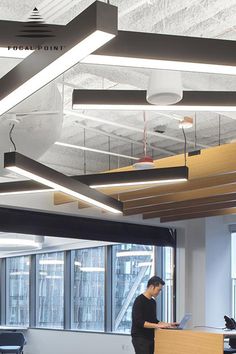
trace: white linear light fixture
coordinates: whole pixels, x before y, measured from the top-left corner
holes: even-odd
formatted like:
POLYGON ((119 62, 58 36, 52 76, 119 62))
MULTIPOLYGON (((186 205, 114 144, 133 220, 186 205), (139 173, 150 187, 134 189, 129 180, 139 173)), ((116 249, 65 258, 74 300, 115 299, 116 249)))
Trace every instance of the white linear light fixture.
MULTIPOLYGON (((188 180, 188 168, 185 166, 176 166, 178 167, 162 168, 156 168, 148 170, 130 171, 117 172, 101 173, 89 175, 70 176, 69 179, 77 181, 93 189, 120 187, 133 186, 146 186, 156 184, 162 184, 184 182, 188 180)), ((0 195, 22 194, 40 192, 55 192, 61 189, 57 186, 52 186, 47 184, 48 188, 38 180, 36 181, 29 180, 23 181, 0 183, 0 195)))
POLYGON ((74 110, 115 110, 158 111, 205 111, 236 111, 236 92, 232 91, 184 91, 182 100, 175 104, 164 106, 154 105, 147 102, 146 97, 146 91, 140 90, 95 90, 73 89, 72 104, 74 110))
POLYGON ((77 149, 85 151, 89 151, 97 153, 102 154, 119 157, 125 158, 131 160, 138 160, 140 159, 132 156, 126 155, 125 155, 108 151, 101 150, 87 147, 83 146, 80 146, 66 143, 60 142, 55 142, 55 145, 63 146, 65 147, 77 149))
POLYGON ((51 192, 57 190, 47 187, 46 186, 36 182, 34 181, 28 180, 26 181, 20 181, 6 182, 0 183, 0 194, 1 196, 10 195, 17 195, 33 193, 51 192))
POLYGON ((24 59, 29 56, 29 55, 33 53, 33 50, 24 49, 20 50, 9 49, 6 47, 0 47, 0 58, 7 58, 20 59, 24 59))
POLYGON ((123 204, 119 201, 112 198, 90 188, 85 184, 79 181, 69 177, 35 161, 23 155, 16 152, 10 152, 4 154, 4 167, 14 172, 40 183, 64 193, 83 201, 89 204, 100 208, 107 211, 118 214, 121 214, 123 210, 123 204))
POLYGON ((178 167, 157 168, 145 170, 135 170, 119 172, 100 173, 92 175, 77 176, 73 178, 87 184, 90 188, 94 189, 107 188, 117 187, 134 186, 142 186, 156 184, 175 183, 180 182, 184 182, 188 180, 188 167, 184 166, 176 166, 178 167))
POLYGON ((95 50, 113 38, 117 33, 117 8, 111 5, 102 2, 96 1, 68 24, 64 28, 60 30, 56 38, 57 44, 60 42, 63 50, 40 51, 36 51, 25 59, 12 70, 3 77, 0 81, 0 115, 5 113, 29 96, 69 69, 95 50))
POLYGON ((118 31, 118 36, 112 41, 87 57, 82 60, 83 63, 100 64, 105 65, 146 68, 183 71, 221 74, 236 75, 236 45, 234 41, 215 39, 202 38, 171 35, 147 33, 123 31, 118 31))

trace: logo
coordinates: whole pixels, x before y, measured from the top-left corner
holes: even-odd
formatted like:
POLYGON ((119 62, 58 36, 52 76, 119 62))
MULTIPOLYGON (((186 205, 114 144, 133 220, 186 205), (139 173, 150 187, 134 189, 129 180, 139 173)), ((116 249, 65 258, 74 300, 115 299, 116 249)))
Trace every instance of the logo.
POLYGON ((24 24, 22 29, 18 35, 17 36, 17 37, 30 38, 42 38, 55 37, 49 27, 43 20, 43 19, 40 15, 38 9, 35 7, 32 12, 31 16, 30 16, 28 21, 24 24))
POLYGON ((32 12, 27 22, 23 23, 21 28, 16 36, 18 39, 16 45, 8 46, 8 50, 15 51, 19 50, 22 51, 29 51, 29 53, 36 50, 39 51, 43 50, 46 51, 61 51, 66 47, 63 45, 54 45, 45 43, 48 38, 56 37, 52 30, 51 26, 45 23, 37 8, 35 7, 32 12), (33 40, 29 42, 27 39, 27 45, 23 45, 19 42, 19 38, 26 39, 28 38, 33 40), (44 42, 43 46, 41 43, 44 42))

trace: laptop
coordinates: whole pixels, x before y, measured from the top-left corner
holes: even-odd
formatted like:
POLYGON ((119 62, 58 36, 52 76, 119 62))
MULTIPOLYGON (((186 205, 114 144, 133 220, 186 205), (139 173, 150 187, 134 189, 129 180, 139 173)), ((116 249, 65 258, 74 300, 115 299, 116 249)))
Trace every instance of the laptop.
POLYGON ((185 314, 183 318, 181 320, 178 326, 171 328, 167 328, 165 329, 172 330, 182 330, 186 328, 187 322, 191 319, 192 315, 190 314, 185 314))

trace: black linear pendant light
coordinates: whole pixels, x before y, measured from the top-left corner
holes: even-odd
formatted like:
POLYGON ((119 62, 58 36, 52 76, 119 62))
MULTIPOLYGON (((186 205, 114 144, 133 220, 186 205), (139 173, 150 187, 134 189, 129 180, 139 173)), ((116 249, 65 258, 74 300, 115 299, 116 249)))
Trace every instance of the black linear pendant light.
POLYGON ((55 38, 47 39, 46 43, 49 49, 48 51, 40 50, 36 50, 8 73, 0 80, 0 115, 5 113, 23 100, 79 62, 88 55, 101 46, 113 38, 117 33, 117 8, 111 5, 102 2, 96 1, 68 24, 65 26, 58 26, 55 38), (53 49, 55 44, 60 47, 58 50, 50 50, 51 46, 53 49))
MULTIPOLYGON (((160 168, 156 168, 148 170, 141 170, 117 172, 105 173, 67 177, 72 180, 78 181, 83 184, 93 189, 107 188, 129 186, 146 186, 155 184, 174 183, 188 181, 188 167, 184 166, 176 166, 178 167, 160 168)), ((51 192, 59 189, 58 187, 47 184, 47 187, 35 177, 35 181, 22 181, 2 183, 0 185, 0 195, 23 194, 28 193, 43 192, 47 191, 51 192)), ((6 169, 8 164, 6 161, 6 169)))
POLYGON ((86 63, 121 66, 150 68, 157 69, 211 73, 236 75, 236 41, 192 37, 172 35, 159 34, 124 31, 118 31, 118 35, 109 43, 105 45, 81 61, 86 63))
POLYGON ((12 171, 52 188, 72 196, 92 205, 113 213, 122 213, 123 207, 121 202, 103 194, 97 191, 93 190, 86 185, 76 180, 54 170, 31 159, 23 155, 16 152, 10 152, 4 154, 4 167, 12 171))
POLYGON ((87 184, 91 188, 104 188, 124 186, 147 186, 153 184, 174 183, 179 182, 183 182, 188 180, 188 167, 184 166, 176 166, 178 167, 158 168, 148 169, 144 170, 126 171, 120 172, 102 173, 91 175, 86 175, 74 177, 78 180, 82 182, 87 184))
POLYGON ((109 110, 120 110, 165 111, 232 111, 236 111, 236 92, 228 91, 183 91, 183 99, 177 103, 171 105, 161 106, 148 103, 146 99, 146 91, 140 90, 93 90, 73 89, 72 104, 73 109, 84 110, 84 109, 109 110))

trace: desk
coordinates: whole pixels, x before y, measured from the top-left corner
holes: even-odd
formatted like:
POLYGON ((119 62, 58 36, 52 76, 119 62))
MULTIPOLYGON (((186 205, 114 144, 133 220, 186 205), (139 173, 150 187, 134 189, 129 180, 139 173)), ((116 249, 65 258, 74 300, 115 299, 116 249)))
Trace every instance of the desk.
POLYGON ((224 339, 229 337, 236 336, 236 331, 210 330, 206 329, 198 330, 167 330, 169 329, 161 330, 160 329, 155 331, 155 354, 222 354, 224 351, 224 339))

